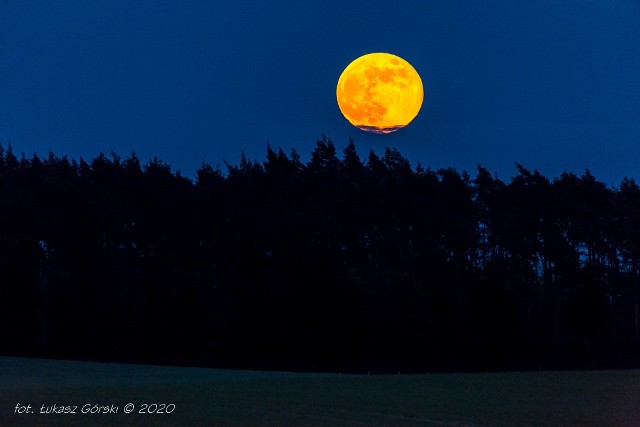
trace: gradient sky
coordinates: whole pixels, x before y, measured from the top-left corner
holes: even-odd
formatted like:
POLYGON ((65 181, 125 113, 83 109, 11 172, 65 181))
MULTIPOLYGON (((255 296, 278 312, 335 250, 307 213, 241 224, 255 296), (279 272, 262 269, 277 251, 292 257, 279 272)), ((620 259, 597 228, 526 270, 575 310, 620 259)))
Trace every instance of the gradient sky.
POLYGON ((566 170, 582 174, 587 167, 605 183, 618 183, 623 176, 640 177, 640 0, 467 0, 363 1, 327 0, 312 2, 273 0, 266 2, 232 1, 0 0, 0 143, 13 145, 15 152, 65 155, 88 159, 113 150, 126 157, 133 150, 144 161, 156 155, 191 178, 203 159, 209 164, 238 163, 243 149, 250 159, 264 160, 267 141, 289 153, 294 146, 306 162, 316 140, 326 133, 341 150, 352 136, 363 159, 371 148, 381 154, 385 146, 397 148, 415 166, 418 161, 433 168, 450 167, 475 173, 477 163, 507 179, 516 173, 514 161, 553 177, 566 170), (406 128, 389 135, 368 134, 351 126, 336 107, 335 88, 340 73, 356 56, 377 51, 394 53, 408 60, 420 73, 426 90, 421 114, 406 128))

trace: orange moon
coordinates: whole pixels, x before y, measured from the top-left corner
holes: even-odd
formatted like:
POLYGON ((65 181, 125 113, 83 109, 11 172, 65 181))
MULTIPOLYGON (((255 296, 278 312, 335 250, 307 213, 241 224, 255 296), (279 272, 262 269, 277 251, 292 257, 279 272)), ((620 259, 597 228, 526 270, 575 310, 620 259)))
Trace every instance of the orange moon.
POLYGON ((370 53, 357 58, 346 67, 339 78, 336 91, 338 105, 345 118, 353 125, 364 131, 384 134, 393 132, 408 125, 417 115, 422 105, 424 94, 422 80, 414 67, 401 57, 387 53, 370 53))

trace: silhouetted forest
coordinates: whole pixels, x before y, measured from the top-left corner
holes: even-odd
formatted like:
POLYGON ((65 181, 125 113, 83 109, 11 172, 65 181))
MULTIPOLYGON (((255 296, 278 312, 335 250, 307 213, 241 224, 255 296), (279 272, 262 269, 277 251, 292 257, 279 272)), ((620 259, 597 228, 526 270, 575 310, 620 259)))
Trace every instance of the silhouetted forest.
POLYGON ((289 155, 268 146, 265 162, 249 161, 243 156, 239 165, 228 164, 225 172, 203 163, 194 182, 155 158, 143 165, 136 156, 101 155, 87 163, 49 154, 48 158, 16 156, 9 147, 0 148, 0 354, 220 367, 350 372, 416 372, 484 370, 640 367, 640 189, 633 179, 624 179, 616 189, 605 186, 587 171, 581 177, 567 172, 554 180, 518 165, 518 174, 505 183, 480 166, 474 176, 451 169, 416 169, 394 148, 361 160, 351 140, 340 157, 333 143, 325 138, 318 141, 307 164, 294 151, 289 155))

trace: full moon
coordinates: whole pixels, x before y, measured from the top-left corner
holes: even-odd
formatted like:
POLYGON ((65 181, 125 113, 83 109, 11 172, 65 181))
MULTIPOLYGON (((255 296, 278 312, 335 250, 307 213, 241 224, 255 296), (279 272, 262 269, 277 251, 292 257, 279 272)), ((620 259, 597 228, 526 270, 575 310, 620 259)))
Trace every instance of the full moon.
POLYGON ((336 92, 338 106, 346 119, 353 125, 364 131, 384 134, 393 132, 408 125, 417 115, 421 107, 424 95, 422 81, 416 70, 404 59, 395 55, 387 53, 370 53, 357 58, 347 66, 339 77, 336 92))

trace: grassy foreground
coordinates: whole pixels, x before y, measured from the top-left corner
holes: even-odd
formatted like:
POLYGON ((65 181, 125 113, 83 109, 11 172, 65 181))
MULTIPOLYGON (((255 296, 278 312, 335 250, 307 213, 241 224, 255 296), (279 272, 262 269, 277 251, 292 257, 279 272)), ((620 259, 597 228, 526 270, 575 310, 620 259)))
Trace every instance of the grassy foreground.
POLYGON ((573 425, 640 426, 640 371, 546 372, 369 376, 243 371, 26 359, 0 357, 0 426, 82 426, 102 425, 135 426, 139 425, 214 426, 329 426, 466 425, 573 425), (74 414, 41 414, 42 405, 52 407, 77 406, 74 414), (165 414, 139 414, 145 404, 165 404, 165 414), (87 413, 95 405, 101 411, 118 409, 117 414, 87 413), (29 405, 32 413, 15 413, 18 402, 23 408, 29 405), (128 415, 123 410, 128 403, 135 405, 134 411, 128 415))

